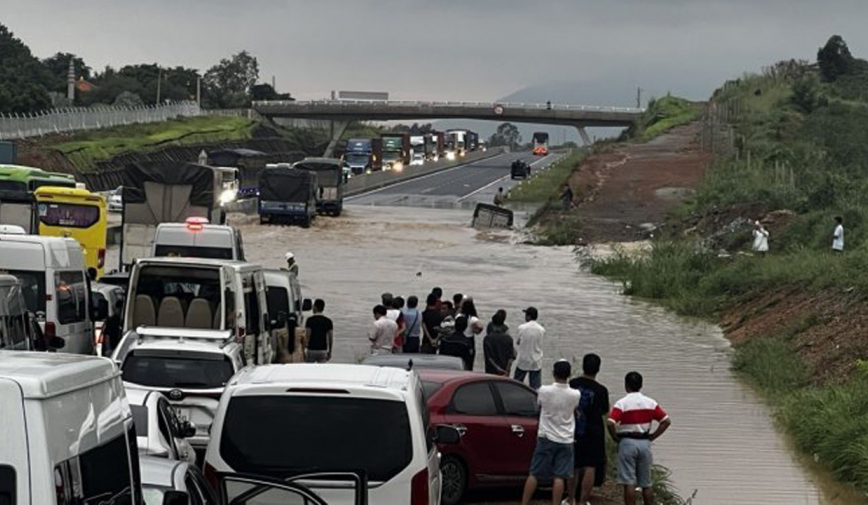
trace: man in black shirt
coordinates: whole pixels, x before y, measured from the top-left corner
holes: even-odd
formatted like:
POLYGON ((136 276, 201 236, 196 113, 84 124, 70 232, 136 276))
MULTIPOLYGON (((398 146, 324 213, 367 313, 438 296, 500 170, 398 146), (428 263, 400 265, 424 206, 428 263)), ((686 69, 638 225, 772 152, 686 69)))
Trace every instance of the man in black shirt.
POLYGON ((427 296, 426 308, 422 314, 422 332, 421 353, 434 354, 439 340, 441 325, 443 318, 441 311, 438 305, 439 301, 437 294, 433 292, 427 296))
POLYGON ((464 333, 467 328, 467 318, 458 318, 455 322, 454 332, 441 339, 439 347, 439 354, 443 355, 459 357, 463 361, 465 370, 472 370, 472 357, 470 345, 470 339, 466 337, 464 333))
POLYGON ((483 346, 485 362, 485 372, 491 374, 499 375, 509 377, 511 365, 516 355, 512 337, 508 333, 508 328, 505 324, 507 313, 503 310, 498 310, 494 315, 487 329, 487 334, 483 341, 483 346))
POLYGON ((333 342, 333 325, 332 320, 322 314, 326 303, 321 299, 317 299, 314 303, 313 310, 314 314, 306 320, 305 324, 306 328, 307 341, 305 361, 309 363, 324 363, 330 360, 332 356, 333 342))
POLYGON ((576 410, 574 457, 575 461, 575 475, 570 481, 568 490, 570 503, 585 504, 589 502, 590 495, 593 487, 602 485, 605 479, 605 468, 606 462, 604 417, 609 413, 609 394, 607 388, 595 380, 600 369, 601 360, 598 355, 591 353, 583 357, 583 375, 570 381, 570 387, 579 390, 582 394, 579 406, 576 410), (580 500, 576 502, 576 478, 576 476, 581 475, 581 483, 580 500))

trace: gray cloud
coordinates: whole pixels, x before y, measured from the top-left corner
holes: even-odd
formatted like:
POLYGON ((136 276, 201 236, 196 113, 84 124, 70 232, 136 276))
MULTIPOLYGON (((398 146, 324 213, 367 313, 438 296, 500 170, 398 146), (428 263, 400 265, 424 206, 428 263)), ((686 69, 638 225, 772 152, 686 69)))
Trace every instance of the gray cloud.
POLYGON ((246 48, 259 58, 263 79, 277 78, 279 88, 303 97, 325 96, 331 89, 389 90, 396 98, 417 99, 486 100, 501 97, 524 87, 554 81, 577 82, 575 102, 629 102, 637 84, 656 95, 670 91, 697 99, 706 97, 721 81, 785 58, 813 58, 818 47, 833 33, 844 35, 854 53, 868 56, 868 34, 863 25, 868 16, 868 2, 851 0, 595 0, 125 0, 3 0, 3 21, 41 57, 60 51, 76 52, 95 68, 138 61, 205 68, 233 52, 246 48))

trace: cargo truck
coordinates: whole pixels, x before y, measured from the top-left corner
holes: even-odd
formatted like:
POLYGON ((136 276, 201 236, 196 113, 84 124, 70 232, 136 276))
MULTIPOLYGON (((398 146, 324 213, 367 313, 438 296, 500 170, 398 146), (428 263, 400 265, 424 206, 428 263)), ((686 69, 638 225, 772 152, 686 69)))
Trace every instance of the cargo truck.
POLYGON ((478 150, 479 135, 476 132, 468 131, 466 135, 466 152, 473 152, 478 150))
POLYGON ((353 175, 359 175, 372 172, 377 171, 382 169, 382 141, 378 138, 354 138, 348 140, 343 159, 348 164, 353 175))
POLYGON ((411 157, 410 165, 423 165, 426 159, 426 136, 422 135, 416 135, 410 137, 411 154, 410 159, 411 157))
POLYGON ((316 213, 317 174, 311 171, 280 167, 266 167, 260 175, 258 212, 260 216, 260 223, 266 223, 280 221, 285 221, 298 223, 305 228, 309 227, 316 213))
POLYGON ((383 161, 383 169, 390 170, 400 171, 410 163, 410 134, 406 133, 387 133, 381 134, 383 161))

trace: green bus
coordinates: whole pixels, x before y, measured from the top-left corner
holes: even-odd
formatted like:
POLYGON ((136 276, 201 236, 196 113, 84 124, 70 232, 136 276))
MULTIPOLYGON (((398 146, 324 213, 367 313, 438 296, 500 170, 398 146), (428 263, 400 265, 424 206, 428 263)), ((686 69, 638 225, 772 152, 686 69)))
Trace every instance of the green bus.
POLYGON ((38 168, 14 165, 0 165, 0 224, 21 226, 28 233, 37 233, 34 215, 34 199, 33 192, 37 189, 44 186, 71 188, 76 188, 76 183, 72 175, 48 172, 38 168))

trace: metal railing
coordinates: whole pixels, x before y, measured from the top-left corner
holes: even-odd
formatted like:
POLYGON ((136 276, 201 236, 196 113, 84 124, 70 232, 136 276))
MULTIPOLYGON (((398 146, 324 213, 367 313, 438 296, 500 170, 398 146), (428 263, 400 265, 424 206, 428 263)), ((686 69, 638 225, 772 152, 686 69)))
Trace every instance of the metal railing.
POLYGON ((4 115, 0 113, 0 140, 19 139, 57 133, 105 128, 129 124, 159 122, 179 117, 190 117, 202 115, 202 111, 197 103, 192 101, 186 101, 157 106, 125 107, 106 106, 100 107, 59 109, 37 113, 4 115))
POLYGON ((645 108, 618 107, 564 104, 497 102, 433 101, 357 100, 337 100, 326 99, 322 100, 292 101, 275 100, 271 101, 256 101, 252 104, 254 108, 260 107, 277 106, 285 107, 290 106, 296 107, 301 106, 322 105, 338 107, 399 107, 459 107, 463 108, 472 107, 478 107, 492 110, 496 107, 501 107, 505 110, 510 109, 558 110, 569 111, 610 112, 633 113, 638 114, 644 112, 645 108))

